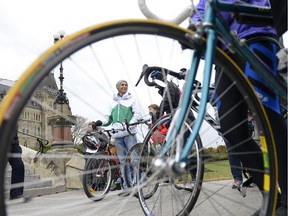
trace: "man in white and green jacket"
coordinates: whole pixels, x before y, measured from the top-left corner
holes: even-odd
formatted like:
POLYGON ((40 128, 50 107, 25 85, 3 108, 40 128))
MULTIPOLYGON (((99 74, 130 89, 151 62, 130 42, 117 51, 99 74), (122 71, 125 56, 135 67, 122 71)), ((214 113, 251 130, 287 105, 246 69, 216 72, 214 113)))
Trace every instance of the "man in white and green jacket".
MULTIPOLYGON (((112 124, 112 128, 117 129, 121 129, 116 133, 111 136, 115 139, 115 143, 117 150, 117 155, 119 159, 120 163, 120 168, 123 177, 125 162, 125 157, 128 151, 131 147, 137 143, 136 135, 130 135, 127 130, 121 131, 123 127, 123 123, 126 119, 130 124, 138 121, 142 116, 140 107, 135 97, 131 95, 128 91, 128 83, 124 80, 119 80, 116 85, 118 93, 114 94, 112 103, 109 108, 107 116, 105 115, 106 119, 103 122, 99 120, 94 123, 93 128, 100 126, 108 126, 112 124)), ((125 196, 129 195, 127 188, 127 182, 125 182, 125 177, 124 180, 123 187, 124 191, 118 195, 121 196, 125 196)), ((134 134, 137 132, 136 126, 133 126, 128 129, 134 134)), ((134 184, 133 183, 131 176, 130 175, 129 184, 130 185, 134 184)), ((135 167, 134 171, 135 177, 137 171, 135 167)))

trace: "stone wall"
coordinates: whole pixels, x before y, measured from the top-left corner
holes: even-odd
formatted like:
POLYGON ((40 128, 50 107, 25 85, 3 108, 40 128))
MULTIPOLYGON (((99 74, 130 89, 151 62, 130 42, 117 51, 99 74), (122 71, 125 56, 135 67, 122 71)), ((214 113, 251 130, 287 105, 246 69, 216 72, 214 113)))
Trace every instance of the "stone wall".
POLYGON ((22 156, 25 166, 29 168, 31 173, 35 174, 39 174, 42 180, 45 179, 51 179, 53 182, 53 186, 57 186, 61 185, 66 187, 66 189, 77 189, 82 188, 82 178, 85 160, 82 154, 77 153, 69 154, 69 152, 62 151, 61 153, 53 151, 53 152, 41 155, 36 156, 36 151, 33 150, 24 146, 21 146, 23 151, 22 156))

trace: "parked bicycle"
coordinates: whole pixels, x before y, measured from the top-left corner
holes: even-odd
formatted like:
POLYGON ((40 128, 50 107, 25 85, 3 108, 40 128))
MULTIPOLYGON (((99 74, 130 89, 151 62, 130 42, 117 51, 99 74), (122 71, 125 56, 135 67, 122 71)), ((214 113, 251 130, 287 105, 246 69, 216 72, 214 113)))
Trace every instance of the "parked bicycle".
MULTIPOLYGON (((143 78, 146 85, 152 87, 160 84, 163 88, 167 88, 166 83, 157 79, 151 79, 151 73, 157 71, 161 71, 161 72, 165 78, 163 79, 167 82, 169 76, 178 80, 184 80, 187 73, 187 69, 183 68, 178 72, 173 71, 166 68, 155 66, 149 67, 146 63, 143 67, 142 72, 139 79, 136 84, 136 87, 143 78)), ((208 101, 212 106, 214 111, 213 115, 207 112, 205 113, 204 117, 204 121, 212 128, 217 131, 218 135, 222 137, 220 129, 219 120, 217 114, 217 110, 215 102, 213 98, 215 93, 215 88, 212 84, 209 89, 209 97, 208 101)), ((191 116, 193 116, 193 120, 195 120, 194 114, 198 115, 201 96, 202 86, 200 81, 195 80, 193 94, 192 92, 191 101, 192 101, 190 109, 191 109, 191 116)), ((158 137, 154 139, 161 140, 160 145, 155 145, 159 148, 161 146, 160 150, 164 144, 165 136, 159 133, 158 129, 164 124, 168 126, 171 122, 172 116, 174 115, 167 115, 166 118, 169 117, 169 122, 163 121, 163 119, 152 128, 148 133, 151 137, 158 137)), ((240 193, 245 197, 247 188, 253 184, 253 180, 246 169, 242 167, 236 167, 242 170, 243 175, 246 179, 243 183, 243 185, 241 185, 237 188, 240 193)), ((249 128, 252 137, 258 142, 260 138, 254 132, 254 125, 256 124, 253 118, 250 118, 249 123, 249 128)), ((197 144, 199 146, 197 148, 199 152, 199 164, 204 163, 203 152, 202 154, 203 148, 201 139, 199 136, 197 144)), ((152 151, 157 152, 154 145, 151 146, 151 142, 156 144, 150 140, 147 144, 149 145, 145 151, 152 151)), ((140 146, 133 147, 139 152, 141 151, 139 150, 140 146)), ((203 181, 203 173, 200 173, 201 178, 199 181, 203 181)), ((127 155, 136 150, 131 149, 127 155)), ((198 170, 201 172, 205 172, 203 168, 198 170)), ((198 186, 198 187, 200 191, 201 186, 198 186)), ((143 151, 144 146, 142 146, 142 151, 143 151)), ((155 156, 158 154, 154 154, 154 158, 155 156)))
POLYGON ((23 134, 23 135, 31 137, 36 138, 37 144, 37 149, 38 149, 33 159, 34 162, 36 162, 41 154, 43 154, 45 150, 45 145, 46 147, 49 143, 49 140, 44 139, 40 137, 29 134, 19 131, 18 132, 18 133, 23 134))
POLYGON ((128 127, 142 124, 146 124, 148 120, 139 120, 138 122, 130 124, 126 121, 123 125, 122 129, 105 129, 102 127, 97 129, 83 136, 83 145, 96 153, 88 156, 83 172, 83 188, 85 193, 87 197, 94 201, 99 201, 105 198, 105 197, 109 191, 113 191, 122 184, 121 180, 122 176, 120 169, 116 146, 113 144, 112 135, 120 131, 124 131, 126 130, 131 133, 128 127))
MULTIPOLYGON (((137 178, 138 184, 143 185, 141 189, 140 200, 141 204, 146 202, 144 200, 151 198, 156 193, 155 197, 158 197, 157 193, 162 193, 166 190, 171 190, 184 200, 184 197, 190 196, 187 203, 190 205, 194 205, 200 192, 203 179, 204 170, 203 155, 203 146, 200 137, 197 138, 196 143, 191 152, 190 158, 191 164, 187 172, 176 177, 163 176, 156 181, 150 182, 145 182, 152 173, 149 169, 154 158, 159 154, 160 150, 165 145, 165 134, 161 134, 159 131, 160 126, 169 128, 173 115, 174 114, 166 114, 157 120, 150 128, 143 142, 137 144, 130 149, 126 157, 126 164, 131 164, 131 160, 137 158, 138 162, 138 174, 137 178)), ((142 72, 136 84, 136 87, 143 77, 146 85, 152 87, 160 84, 165 89, 168 84, 155 79, 151 80, 150 75, 153 71, 159 70, 163 72, 165 81, 167 81, 166 76, 169 74, 179 79, 185 79, 186 74, 185 71, 179 72, 174 72, 164 68, 154 66, 149 68, 146 63, 142 68, 142 72)), ((191 111, 191 118, 187 121, 186 126, 187 128, 183 138, 187 138, 190 133, 194 117, 191 111)), ((175 147, 171 147, 166 156, 168 158, 175 154, 175 147)))

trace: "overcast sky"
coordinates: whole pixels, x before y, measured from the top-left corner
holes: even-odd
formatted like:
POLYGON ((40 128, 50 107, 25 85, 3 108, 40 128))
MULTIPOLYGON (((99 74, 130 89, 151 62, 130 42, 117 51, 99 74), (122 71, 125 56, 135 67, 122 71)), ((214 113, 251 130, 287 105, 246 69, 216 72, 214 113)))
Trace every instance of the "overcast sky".
MULTIPOLYGON (((0 0, 0 21, 1 25, 0 34, 0 57, 1 61, 0 66, 0 78, 5 78, 15 80, 26 68, 35 58, 53 44, 53 35, 60 30, 65 30, 68 35, 85 27, 98 23, 110 20, 126 18, 144 18, 137 5, 137 0, 107 0, 103 1, 91 0, 31 0, 0 0)), ((151 4, 152 8, 157 8, 157 5, 151 4)), ((160 8, 155 9, 159 14, 160 8)), ((169 10, 168 16, 172 13, 169 10)), ((175 8, 175 2, 173 7, 175 8)), ((161 2, 170 2, 164 1, 161 2)))
MULTIPOLYGON (((138 7, 137 0, 107 0, 103 1, 91 0, 27 0, 0 0, 0 21, 1 25, 0 34, 0 57, 1 61, 0 66, 0 78, 16 80, 20 75, 32 62, 38 56, 53 44, 53 35, 60 30, 65 30, 68 35, 78 30, 91 25, 109 20, 128 18, 144 18, 138 7)), ((168 19, 174 16, 175 11, 181 11, 185 6, 189 4, 189 0, 183 0, 179 1, 171 0, 147 0, 148 5, 152 8, 152 11, 168 19)), ((288 43, 286 36, 285 43, 288 43)))

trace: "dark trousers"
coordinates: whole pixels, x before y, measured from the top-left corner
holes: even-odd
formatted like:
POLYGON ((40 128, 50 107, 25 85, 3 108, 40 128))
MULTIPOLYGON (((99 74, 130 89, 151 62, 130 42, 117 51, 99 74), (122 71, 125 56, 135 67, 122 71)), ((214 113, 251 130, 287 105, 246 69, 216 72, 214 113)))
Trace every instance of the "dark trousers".
POLYGON ((243 182, 242 171, 240 158, 239 158, 237 154, 236 156, 234 150, 232 149, 230 144, 224 139, 225 144, 228 152, 228 158, 230 166, 231 172, 232 175, 234 180, 237 180, 243 182))
MULTIPOLYGON (((247 171, 249 171, 258 187, 263 191, 263 172, 255 172, 252 170, 264 170, 263 163, 263 157, 262 152, 259 146, 249 135, 248 120, 247 116, 248 108, 240 92, 234 86, 230 89, 232 81, 225 74, 221 74, 221 69, 216 67, 216 83, 220 83, 216 89, 216 94, 221 95, 229 89, 229 93, 220 98, 220 105, 218 109, 221 126, 221 131, 225 136, 231 146, 235 147, 235 152, 244 154, 240 154, 239 157, 244 166, 252 169, 247 171), (239 125, 236 129, 231 130, 235 125, 239 125), (247 155, 247 152, 254 152, 254 154, 247 155), (236 109, 231 109, 236 106, 237 105, 236 109)), ((287 204, 287 125, 278 108, 280 107, 279 99, 271 88, 269 89, 262 80, 255 75, 253 70, 247 62, 247 64, 239 57, 231 55, 235 62, 243 62, 242 65, 247 77, 251 82, 255 90, 263 95, 269 96, 268 102, 262 101, 269 119, 274 137, 276 145, 278 164, 279 185, 281 189, 282 202, 287 204)), ((264 40, 257 43, 251 43, 250 46, 261 58, 272 69, 276 77, 277 73, 277 66, 276 53, 278 50, 277 46, 269 41, 264 40)))
POLYGON ((23 192, 24 186, 23 188, 24 180, 24 164, 22 160, 22 150, 20 146, 15 144, 12 144, 11 147, 11 151, 12 155, 9 159, 8 161, 12 168, 11 183, 10 197, 13 197, 18 196, 23 194, 23 192), (13 154, 17 154, 18 155, 13 155, 13 154), (18 185, 19 183, 19 187, 18 185))

